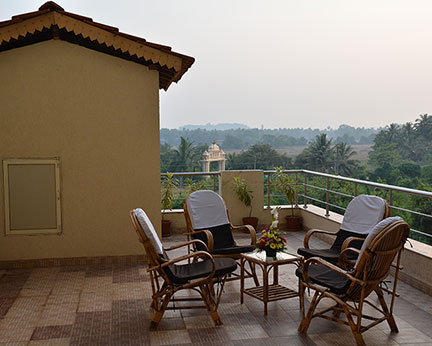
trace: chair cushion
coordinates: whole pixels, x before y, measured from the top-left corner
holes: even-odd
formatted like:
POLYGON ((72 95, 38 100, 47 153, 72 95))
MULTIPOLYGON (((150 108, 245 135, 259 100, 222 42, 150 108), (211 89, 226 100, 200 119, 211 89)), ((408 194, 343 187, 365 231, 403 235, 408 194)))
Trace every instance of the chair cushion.
MULTIPOLYGON (((208 230, 212 233, 214 244, 214 250, 226 248, 231 247, 235 247, 235 243, 232 234, 230 224, 226 224, 214 227, 204 228, 208 230)), ((199 233, 195 235, 194 234, 194 238, 204 241, 207 245, 207 238, 205 233, 199 233)), ((198 244, 197 247, 198 249, 203 250, 201 245, 201 249, 198 244)), ((199 228, 195 230, 200 230, 199 228)))
POLYGON ((386 207, 386 202, 381 198, 377 196, 367 195, 360 195, 352 199, 353 200, 347 206, 341 226, 342 229, 358 233, 367 233, 374 226, 383 219, 386 207))
MULTIPOLYGON (((200 278, 204 278, 210 274, 213 268, 211 261, 207 258, 206 260, 194 263, 187 264, 171 265, 164 268, 165 272, 171 281, 177 284, 183 284, 187 283, 191 280, 200 278)), ((216 267, 216 271, 213 277, 219 277, 232 272, 236 270, 237 266, 235 260, 228 258, 216 258, 215 261, 216 267)))
POLYGON ((164 251, 163 248, 162 244, 150 220, 146 214, 141 208, 138 208, 134 210, 135 215, 140 225, 143 230, 146 237, 148 238, 157 254, 162 255, 164 251))
MULTIPOLYGON (((308 269, 309 279, 314 283, 328 288, 332 292, 339 295, 345 293, 348 289, 352 281, 348 279, 326 267, 322 265, 318 264, 311 264, 308 269)), ((296 275, 303 281, 302 270, 302 266, 296 270, 296 275)))
POLYGON ((253 245, 247 245, 243 246, 237 246, 222 248, 216 249, 211 253, 214 254, 228 254, 226 255, 233 254, 238 254, 251 252, 255 250, 255 246, 253 245))
MULTIPOLYGON (((367 234, 360 234, 340 229, 337 233, 336 238, 331 248, 325 249, 316 249, 298 248, 297 253, 306 258, 315 257, 319 257, 324 259, 329 262, 333 263, 337 263, 340 253, 341 248, 343 243, 347 238, 352 237, 366 238, 367 234)), ((362 245, 362 241, 353 241, 349 246, 355 248, 360 249, 362 245)), ((351 260, 355 260, 357 257, 357 255, 353 253, 349 253, 347 257, 351 260)))
POLYGON ((329 262, 333 263, 337 262, 339 257, 340 251, 331 248, 327 249, 315 249, 299 248, 297 251, 298 254, 306 258, 317 257, 324 259, 329 262))
POLYGON ((190 194, 186 202, 188 211, 193 229, 206 229, 222 225, 229 223, 228 217, 225 204, 221 196, 214 192, 209 190, 199 190, 201 191, 196 191, 190 194))

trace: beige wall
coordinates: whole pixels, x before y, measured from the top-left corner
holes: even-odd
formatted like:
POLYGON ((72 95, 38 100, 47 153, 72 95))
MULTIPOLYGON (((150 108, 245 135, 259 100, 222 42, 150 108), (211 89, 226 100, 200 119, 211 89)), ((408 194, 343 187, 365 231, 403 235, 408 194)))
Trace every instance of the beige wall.
POLYGON ((160 226, 159 109, 158 72, 149 70, 144 66, 59 40, 44 42, 0 53, 0 159, 11 158, 46 158, 59 157, 61 161, 62 217, 62 234, 29 236, 17 235, 5 236, 4 225, 3 184, 1 184, 0 213, 0 260, 142 254, 143 250, 138 242, 129 220, 129 209, 140 206, 146 211, 158 230, 160 226))

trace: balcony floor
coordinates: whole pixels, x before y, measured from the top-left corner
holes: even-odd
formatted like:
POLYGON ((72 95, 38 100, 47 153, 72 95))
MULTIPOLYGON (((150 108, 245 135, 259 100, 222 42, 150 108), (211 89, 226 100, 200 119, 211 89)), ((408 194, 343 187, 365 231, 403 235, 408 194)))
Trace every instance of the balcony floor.
MULTIPOLYGON (((231 282, 226 285, 219 309, 220 316, 224 324, 215 328, 205 309, 167 311, 156 331, 148 331, 151 315, 149 309, 151 290, 145 265, 99 265, 92 266, 40 268, 27 270, 0 270, 0 346, 49 345, 177 345, 182 344, 207 345, 356 345, 348 327, 320 319, 313 319, 307 337, 297 333, 300 317, 297 298, 270 303, 268 317, 263 316, 263 303, 246 296, 244 305, 239 304, 239 284, 231 282)), ((400 281, 398 290, 402 296, 396 300, 395 314, 400 333, 391 333, 387 325, 382 323, 363 334, 367 345, 432 345, 432 298, 400 281)), ((295 289, 297 285, 293 265, 280 266, 280 283, 295 289)), ((288 243, 292 250, 301 246, 304 233, 288 234, 288 243)), ((164 242, 166 246, 184 240, 184 236, 175 236, 164 242)))

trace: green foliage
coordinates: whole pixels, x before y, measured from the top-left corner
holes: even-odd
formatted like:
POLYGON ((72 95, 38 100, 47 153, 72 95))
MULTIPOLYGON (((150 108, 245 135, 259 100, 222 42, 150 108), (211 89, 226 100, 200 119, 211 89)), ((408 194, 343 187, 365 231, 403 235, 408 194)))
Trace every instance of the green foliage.
MULTIPOLYGON (((298 191, 296 183, 288 174, 284 173, 281 167, 275 167, 276 172, 272 182, 279 191, 285 196, 287 200, 290 205, 294 206, 296 201, 298 191)), ((294 208, 291 209, 292 216, 294 216, 294 208)))
POLYGON ((239 154, 234 153, 227 155, 227 169, 229 170, 256 169, 269 170, 276 166, 281 166, 287 169, 292 167, 291 159, 284 154, 280 154, 269 145, 267 144, 257 144, 250 147, 247 151, 243 151, 239 154))
POLYGON ((233 178, 234 186, 233 191, 235 192, 238 198, 246 207, 250 207, 249 216, 250 217, 252 213, 252 207, 253 191, 251 191, 245 181, 239 177, 235 177, 233 178))
POLYGON ((188 178, 186 180, 185 178, 186 188, 186 198, 193 192, 206 189, 206 182, 203 180, 193 181, 192 179, 188 178))
MULTIPOLYGON (((168 210, 172 210, 173 206, 174 196, 174 192, 177 187, 178 187, 179 183, 178 179, 173 176, 172 173, 167 173, 167 176, 163 177, 162 181, 161 204, 161 209, 164 211, 168 210)), ((163 213, 162 216, 163 218, 163 213)))

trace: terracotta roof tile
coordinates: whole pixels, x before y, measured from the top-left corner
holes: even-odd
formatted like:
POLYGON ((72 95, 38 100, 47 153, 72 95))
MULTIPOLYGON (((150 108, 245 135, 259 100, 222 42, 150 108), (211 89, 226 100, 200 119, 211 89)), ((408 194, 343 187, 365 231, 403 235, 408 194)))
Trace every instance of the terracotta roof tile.
POLYGON ((171 47, 150 42, 142 38, 120 32, 118 28, 95 22, 91 18, 67 12, 55 2, 49 1, 41 6, 38 11, 13 16, 11 20, 0 22, 0 51, 11 49, 42 41, 59 35, 58 38, 109 54, 113 55, 142 64, 159 71, 159 88, 167 90, 171 83, 179 81, 183 75, 194 62, 194 58, 172 51, 171 47))

